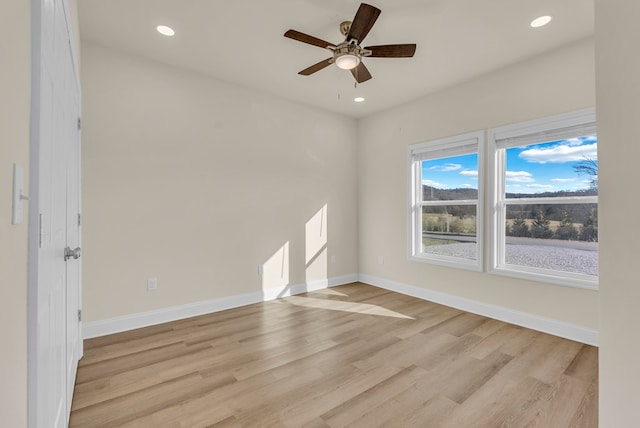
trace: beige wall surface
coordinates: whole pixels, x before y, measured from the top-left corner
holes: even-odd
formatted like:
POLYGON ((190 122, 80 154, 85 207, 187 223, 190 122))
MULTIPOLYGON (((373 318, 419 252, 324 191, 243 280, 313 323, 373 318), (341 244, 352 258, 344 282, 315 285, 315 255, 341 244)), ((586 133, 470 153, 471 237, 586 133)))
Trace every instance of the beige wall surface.
POLYGON ((0 15, 0 93, 2 97, 0 104, 0 323, 2 343, 0 353, 0 425, 10 427, 25 427, 27 418, 27 235, 28 203, 24 204, 24 219, 22 224, 12 226, 12 177, 13 163, 21 164, 24 168, 25 185, 28 184, 29 161, 28 157, 29 141, 30 45, 30 3, 23 0, 10 0, 3 3, 0 15))
POLYGON ((358 144, 359 172, 359 261, 360 273, 453 295, 594 329, 598 327, 598 302, 597 292, 433 265, 408 260, 408 180, 407 147, 411 144, 575 110, 595 105, 594 41, 589 39, 485 76, 416 101, 364 119, 359 122, 358 144), (378 264, 378 256, 384 256, 384 264, 378 264))
POLYGON ((85 321, 94 321, 213 299, 326 279, 357 273, 356 160, 356 121, 269 96, 96 46, 82 43, 83 127, 83 296, 85 321), (147 292, 147 278, 158 278, 158 290, 147 292), (258 277, 258 265, 264 265, 265 274, 258 277))
POLYGON ((635 196, 640 177, 638 162, 640 155, 638 124, 640 116, 640 57, 638 47, 640 28, 637 23, 640 18, 640 2, 624 0, 596 0, 596 48, 597 102, 600 172, 599 176, 600 198, 599 225, 601 233, 600 250, 600 424, 601 428, 638 426, 638 404, 640 400, 640 336, 638 330, 640 326, 640 284, 638 264, 640 257, 640 231, 632 224, 640 207, 640 203, 635 196))

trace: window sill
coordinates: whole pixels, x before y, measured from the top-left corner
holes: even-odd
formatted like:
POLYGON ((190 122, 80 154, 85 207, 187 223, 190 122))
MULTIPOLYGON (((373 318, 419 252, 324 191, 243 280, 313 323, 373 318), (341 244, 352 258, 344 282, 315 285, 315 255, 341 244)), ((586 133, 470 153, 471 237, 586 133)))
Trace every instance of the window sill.
POLYGON ((443 266, 463 269, 480 272, 482 271, 482 266, 480 261, 476 260, 455 258, 456 257, 451 257, 423 254, 413 255, 409 256, 409 260, 418 262, 443 266))
POLYGON ((533 281, 547 283, 564 286, 589 290, 598 292, 599 286, 598 278, 590 275, 574 274, 552 271, 515 266, 502 266, 495 267, 489 271, 489 273, 498 275, 511 277, 533 281))

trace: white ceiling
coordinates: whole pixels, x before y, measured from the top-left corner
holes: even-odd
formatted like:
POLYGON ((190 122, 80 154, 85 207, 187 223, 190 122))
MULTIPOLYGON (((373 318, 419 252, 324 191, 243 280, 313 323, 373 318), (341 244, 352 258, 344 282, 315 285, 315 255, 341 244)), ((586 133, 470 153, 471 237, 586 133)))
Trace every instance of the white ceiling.
POLYGON ((357 0, 79 0, 81 41, 89 41, 171 65, 198 72, 226 81, 357 118, 375 113, 584 38, 593 35, 593 0, 372 0, 368 2, 383 11, 363 45, 417 43, 416 57, 409 59, 368 58, 364 60, 374 78, 356 87, 350 72, 331 66, 309 77, 301 76, 296 72, 332 55, 330 51, 282 37, 284 32, 291 28, 334 43, 343 41, 338 26, 341 21, 352 19, 361 1, 357 0), (528 26, 532 19, 543 14, 554 16, 552 22, 544 28, 533 29, 528 26), (161 24, 171 26, 177 33, 171 38, 159 35, 154 28, 161 24), (355 95, 366 97, 365 103, 353 103, 355 95))

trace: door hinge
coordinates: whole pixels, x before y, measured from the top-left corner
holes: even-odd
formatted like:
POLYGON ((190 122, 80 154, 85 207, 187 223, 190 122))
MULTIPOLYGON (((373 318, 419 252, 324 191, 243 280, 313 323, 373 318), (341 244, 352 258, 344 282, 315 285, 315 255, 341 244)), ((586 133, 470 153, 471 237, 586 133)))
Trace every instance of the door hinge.
POLYGON ((78 117, 77 122, 77 128, 80 132, 81 128, 81 119, 82 118, 78 117))
POLYGON ((77 225, 80 226, 81 226, 81 215, 82 214, 78 213, 77 218, 77 225))
POLYGON ((82 320, 82 311, 80 308, 78 311, 78 322, 81 322, 82 320))

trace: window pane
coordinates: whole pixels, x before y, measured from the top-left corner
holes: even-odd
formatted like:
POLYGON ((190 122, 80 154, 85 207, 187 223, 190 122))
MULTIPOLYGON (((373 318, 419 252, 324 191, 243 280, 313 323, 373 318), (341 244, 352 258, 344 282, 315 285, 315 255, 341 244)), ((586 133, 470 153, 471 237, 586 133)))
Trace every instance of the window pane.
POLYGON ((436 200, 475 200, 478 196, 478 157, 477 153, 465 155, 441 158, 430 160, 422 161, 421 166, 421 173, 423 201, 436 200))
POLYGON ((547 197, 581 196, 597 195, 598 179, 597 137, 593 135, 506 149, 506 198, 547 197))
POLYGON ((506 264, 592 275, 598 276, 598 229, 597 204, 556 204, 534 205, 506 205, 505 243, 505 260, 506 264))
POLYGON ((435 254, 453 257, 457 257, 475 260, 478 258, 476 233, 477 229, 477 205, 449 205, 445 206, 422 206, 422 252, 428 254, 435 254))

